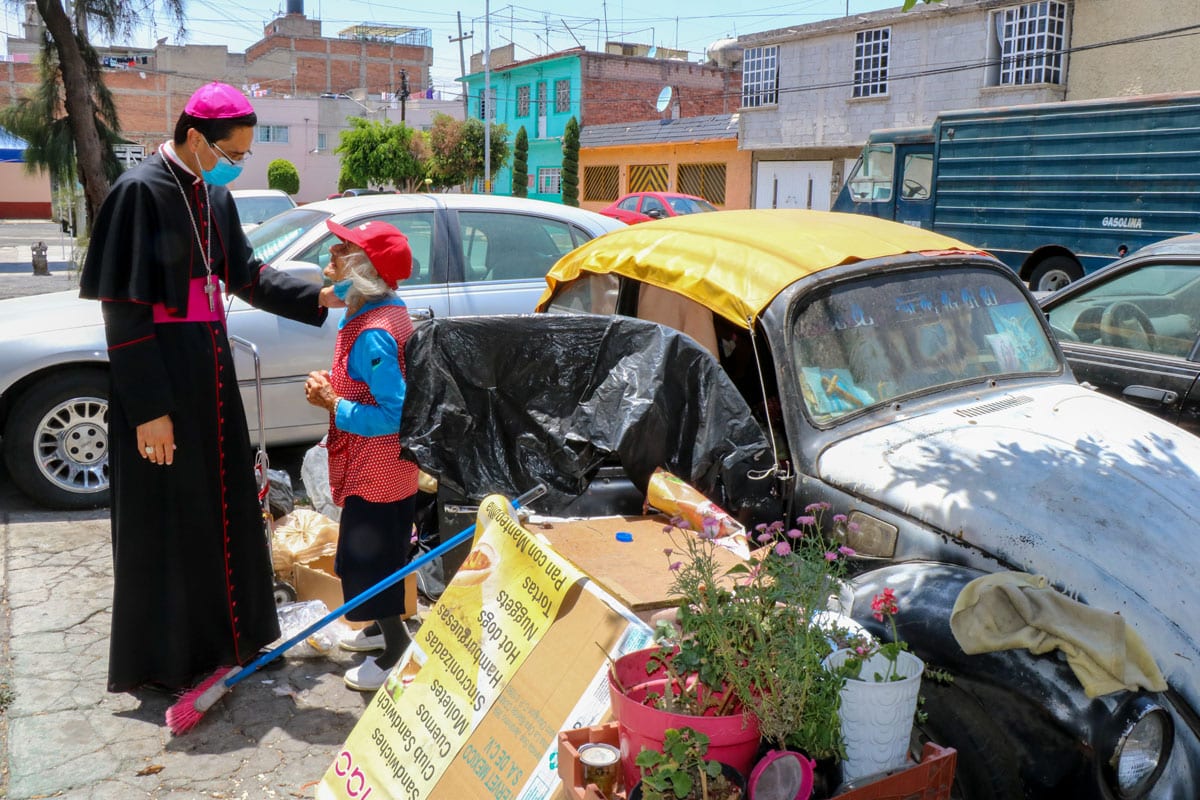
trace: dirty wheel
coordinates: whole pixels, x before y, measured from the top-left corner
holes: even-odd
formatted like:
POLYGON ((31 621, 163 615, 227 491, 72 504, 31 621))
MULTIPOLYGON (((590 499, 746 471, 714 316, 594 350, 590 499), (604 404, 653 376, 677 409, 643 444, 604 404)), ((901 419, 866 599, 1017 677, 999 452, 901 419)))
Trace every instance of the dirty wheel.
POLYGON ((1074 259, 1067 256, 1052 256, 1042 261, 1033 271, 1030 276, 1029 285, 1032 291, 1051 292, 1061 288, 1083 276, 1082 268, 1074 259))
POLYGON ((920 690, 926 701, 922 708, 928 718, 914 727, 913 750, 919 755, 921 746, 927 741, 955 748, 957 752, 957 764, 952 795, 953 800, 1022 800, 1024 794, 1019 778, 1019 765, 1004 736, 975 698, 957 687, 924 681, 920 690))
POLYGON ((276 607, 296 602, 297 598, 297 593, 294 587, 289 583, 277 580, 274 584, 274 599, 276 607))

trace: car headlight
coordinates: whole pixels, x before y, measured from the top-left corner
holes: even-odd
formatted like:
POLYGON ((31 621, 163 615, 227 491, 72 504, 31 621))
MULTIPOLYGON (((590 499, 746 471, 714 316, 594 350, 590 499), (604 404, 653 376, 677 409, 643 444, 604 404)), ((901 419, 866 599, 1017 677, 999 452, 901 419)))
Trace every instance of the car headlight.
POLYGON ((1122 800, 1139 800, 1147 795, 1164 769, 1172 748, 1174 731, 1172 718, 1163 707, 1149 698, 1141 696, 1124 705, 1114 721, 1119 723, 1111 756, 1107 762, 1107 776, 1114 793, 1122 800))

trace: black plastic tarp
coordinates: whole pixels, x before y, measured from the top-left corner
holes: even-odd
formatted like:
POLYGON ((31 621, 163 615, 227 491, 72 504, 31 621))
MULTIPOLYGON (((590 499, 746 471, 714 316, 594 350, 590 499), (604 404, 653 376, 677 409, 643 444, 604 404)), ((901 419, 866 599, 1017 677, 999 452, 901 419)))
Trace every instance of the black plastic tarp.
POLYGON ((553 514, 583 492, 600 465, 617 459, 633 483, 644 492, 652 471, 660 466, 671 471, 734 514, 769 505, 770 480, 748 478, 750 471, 766 469, 772 462, 768 440, 744 400, 717 362, 692 339, 662 326, 630 318, 582 315, 532 315, 433 320, 418 327, 406 346, 408 387, 400 436, 408 455, 452 490, 476 499, 494 491, 514 497, 540 481, 550 490, 537 507, 553 514))

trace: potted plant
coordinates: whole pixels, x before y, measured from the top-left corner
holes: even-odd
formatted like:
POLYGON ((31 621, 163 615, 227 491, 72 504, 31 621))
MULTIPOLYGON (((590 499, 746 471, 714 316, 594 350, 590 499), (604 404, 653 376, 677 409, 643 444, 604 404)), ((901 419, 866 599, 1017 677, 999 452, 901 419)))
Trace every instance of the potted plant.
POLYGON ((872 611, 878 621, 887 621, 891 630, 891 641, 881 643, 869 637, 860 638, 826 658, 826 667, 842 681, 840 718, 845 750, 843 777, 848 780, 885 771, 905 764, 924 666, 923 661, 907 650, 907 644, 898 637, 895 619, 900 609, 894 590, 887 588, 873 598, 872 611))
MULTIPOLYGON (((673 577, 671 593, 680 599, 672 633, 663 640, 667 649, 639 656, 646 665, 660 667, 664 679, 656 701, 664 707, 685 708, 696 714, 709 713, 717 700, 726 710, 741 709, 754 724, 756 733, 776 748, 798 750, 819 763, 835 763, 843 753, 838 715, 840 678, 821 666, 834 649, 828 628, 830 597, 836 596, 851 549, 829 544, 822 530, 830 505, 822 503, 808 507, 792 528, 780 522, 759 526, 754 535, 758 548, 748 560, 730 566, 718 557, 720 526, 707 520, 691 535, 682 519, 673 519, 665 531, 671 546, 664 548, 673 577)), ((749 773, 749 764, 723 751, 715 757, 749 773)), ((834 524, 847 524, 844 516, 834 516, 834 524)))
POLYGON ((744 783, 739 772, 717 761, 704 759, 710 742, 707 736, 690 728, 666 729, 661 751, 645 748, 637 755, 636 762, 641 771, 641 780, 630 792, 629 800, 740 800, 744 793, 744 783))

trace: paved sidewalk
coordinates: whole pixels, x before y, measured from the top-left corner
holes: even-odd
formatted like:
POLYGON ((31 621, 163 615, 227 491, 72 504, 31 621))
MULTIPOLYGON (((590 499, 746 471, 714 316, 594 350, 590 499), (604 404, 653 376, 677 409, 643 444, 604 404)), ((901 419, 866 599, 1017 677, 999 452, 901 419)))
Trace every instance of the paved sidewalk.
POLYGON ((13 702, 0 716, 0 796, 18 800, 49 797, 82 800, 131 800, 145 798, 314 798, 316 786, 370 698, 345 688, 340 675, 362 657, 336 651, 332 658, 288 658, 282 666, 256 673, 227 694, 192 732, 173 738, 163 720, 172 698, 157 693, 109 694, 105 691, 112 585, 108 511, 66 513, 25 510, 21 499, 0 495, 0 613, 0 709, 6 682, 13 702))

